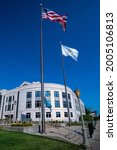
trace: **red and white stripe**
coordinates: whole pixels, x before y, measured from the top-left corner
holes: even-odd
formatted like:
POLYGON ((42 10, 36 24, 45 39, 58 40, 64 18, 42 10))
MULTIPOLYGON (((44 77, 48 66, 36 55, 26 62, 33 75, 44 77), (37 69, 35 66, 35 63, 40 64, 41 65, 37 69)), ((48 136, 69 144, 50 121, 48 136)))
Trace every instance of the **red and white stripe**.
POLYGON ((42 18, 45 19, 49 19, 53 22, 59 22, 63 27, 64 32, 65 30, 66 23, 67 21, 67 17, 65 16, 61 16, 56 13, 55 12, 50 10, 44 9, 43 13, 42 14, 42 18))

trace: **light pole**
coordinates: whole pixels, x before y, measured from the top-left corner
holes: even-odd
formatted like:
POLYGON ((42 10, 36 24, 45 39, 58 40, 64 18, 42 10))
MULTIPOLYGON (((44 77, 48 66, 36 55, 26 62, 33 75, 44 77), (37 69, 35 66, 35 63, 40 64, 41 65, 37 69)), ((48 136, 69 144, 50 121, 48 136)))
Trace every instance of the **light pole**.
POLYGON ((81 118, 82 124, 83 140, 83 145, 87 148, 91 147, 90 146, 87 140, 86 129, 84 122, 81 108, 80 99, 80 90, 77 90, 77 88, 74 92, 76 96, 78 99, 79 106, 81 118))

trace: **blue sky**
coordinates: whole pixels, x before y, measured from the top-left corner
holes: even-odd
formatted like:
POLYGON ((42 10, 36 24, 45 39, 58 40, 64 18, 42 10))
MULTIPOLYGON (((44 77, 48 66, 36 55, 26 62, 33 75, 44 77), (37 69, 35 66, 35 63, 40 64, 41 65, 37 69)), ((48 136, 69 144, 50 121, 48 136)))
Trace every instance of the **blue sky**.
POLYGON ((81 99, 85 102, 86 107, 90 107, 94 110, 100 111, 100 21, 100 17, 99 0, 68 0, 70 1, 62 0, 63 1, 55 0, 16 0, 3 0, 5 1, 0 0, 0 71, 0 89, 12 89, 20 85, 24 81, 32 82, 33 81, 40 81, 40 3, 42 2, 44 7, 52 10, 61 15, 67 14, 68 18, 67 25, 67 30, 65 33, 62 29, 62 26, 58 23, 51 22, 50 20, 43 20, 43 39, 44 61, 44 82, 54 83, 58 83, 63 84, 63 78, 61 66, 61 53, 60 42, 67 46, 77 49, 79 53, 78 61, 77 62, 70 57, 66 57, 64 58, 66 78, 67 78, 67 85, 73 90, 80 89, 81 93, 81 99))

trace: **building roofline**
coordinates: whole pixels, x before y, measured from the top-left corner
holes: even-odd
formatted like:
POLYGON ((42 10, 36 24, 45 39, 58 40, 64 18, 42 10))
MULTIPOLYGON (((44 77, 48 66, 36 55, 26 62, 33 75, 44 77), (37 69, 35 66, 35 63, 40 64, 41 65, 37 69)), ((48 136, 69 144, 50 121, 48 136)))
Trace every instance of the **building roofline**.
MULTIPOLYGON (((7 92, 13 91, 12 92, 16 90, 18 91, 19 89, 19 91, 29 87, 33 87, 37 86, 37 88, 39 84, 41 84, 39 81, 30 83, 31 82, 24 81, 21 85, 12 89, 7 90, 5 89, 1 89, 0 92, 4 92, 2 91, 7 92)), ((47 85, 48 87, 49 88, 48 84, 49 86, 50 84, 50 88, 52 88, 52 86, 55 87, 53 86, 58 87, 64 88, 63 87, 65 86, 63 84, 55 83, 49 83, 45 82, 44 85, 47 89, 47 85)), ((70 87, 67 86, 68 90, 73 91, 70 87)))

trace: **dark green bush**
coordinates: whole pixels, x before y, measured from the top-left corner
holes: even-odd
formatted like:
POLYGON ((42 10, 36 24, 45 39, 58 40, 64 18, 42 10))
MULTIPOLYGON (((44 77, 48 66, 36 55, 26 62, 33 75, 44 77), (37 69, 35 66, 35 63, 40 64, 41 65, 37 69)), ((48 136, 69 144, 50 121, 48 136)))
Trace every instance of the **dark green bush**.
MULTIPOLYGON (((83 125, 79 122, 71 122, 71 125, 74 126, 78 126, 83 125)), ((69 125, 69 123, 66 124, 69 125)))
POLYGON ((21 127, 32 126, 32 123, 27 123, 29 122, 19 123, 21 122, 17 123, 12 123, 11 126, 17 126, 21 127))

